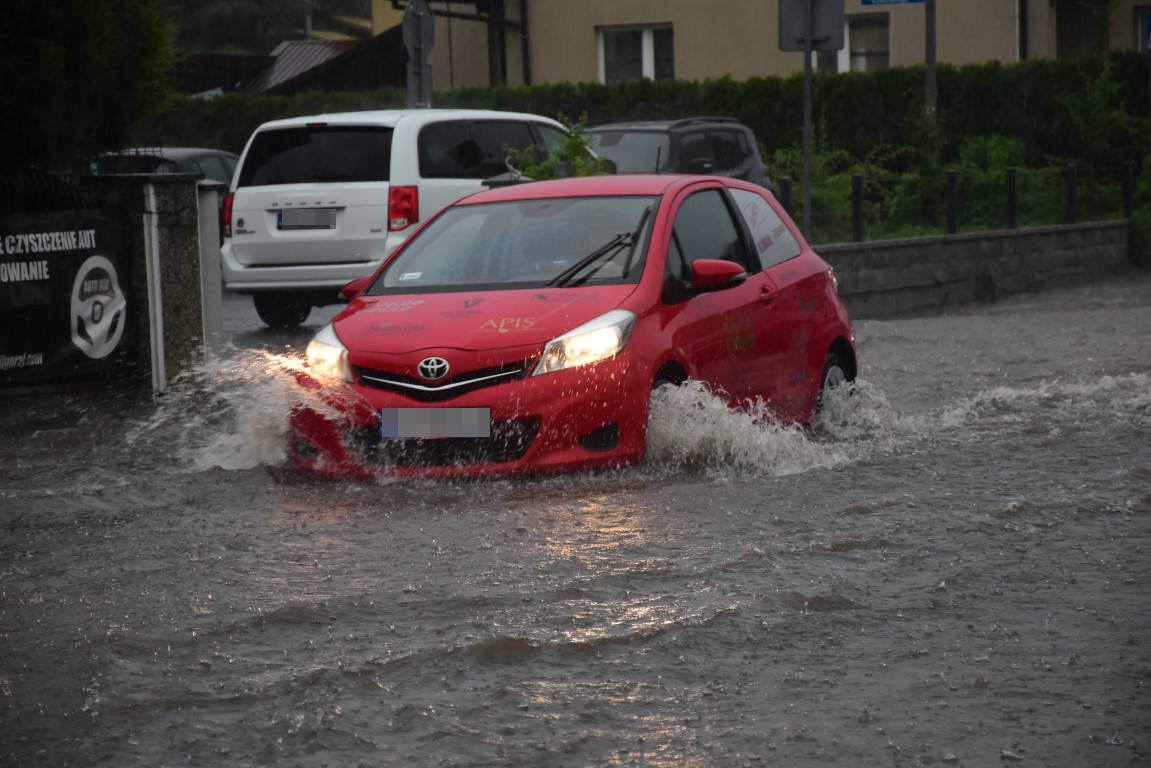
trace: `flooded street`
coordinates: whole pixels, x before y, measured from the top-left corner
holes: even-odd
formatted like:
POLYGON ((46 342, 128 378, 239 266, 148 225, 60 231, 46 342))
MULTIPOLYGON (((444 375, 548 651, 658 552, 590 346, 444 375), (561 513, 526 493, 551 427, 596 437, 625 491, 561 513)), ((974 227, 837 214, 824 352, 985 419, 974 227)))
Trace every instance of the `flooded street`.
POLYGON ((627 471, 550 479, 454 483, 333 483, 302 476, 285 465, 283 425, 295 392, 289 372, 312 330, 289 336, 262 330, 247 300, 226 301, 233 346, 161 397, 121 390, 0 400, 0 766, 661 766, 1151 766, 1151 280, 1048 292, 939 316, 856 323, 862 379, 854 393, 838 392, 814 432, 755 424, 689 387, 654 405, 652 461, 627 471))

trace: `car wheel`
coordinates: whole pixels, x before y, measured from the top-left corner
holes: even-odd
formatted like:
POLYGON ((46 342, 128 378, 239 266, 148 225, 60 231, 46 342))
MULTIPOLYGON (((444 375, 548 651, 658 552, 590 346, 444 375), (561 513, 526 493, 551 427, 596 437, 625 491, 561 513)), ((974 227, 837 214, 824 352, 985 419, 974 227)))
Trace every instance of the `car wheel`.
POLYGON ((257 313, 263 322, 273 329, 284 330, 297 328, 306 320, 311 310, 311 303, 303 297, 297 294, 285 292, 254 293, 253 299, 257 313))
POLYGON ((826 356, 820 380, 820 389, 817 404, 817 410, 822 408, 825 397, 829 391, 850 381, 848 370, 837 352, 829 352, 826 356))

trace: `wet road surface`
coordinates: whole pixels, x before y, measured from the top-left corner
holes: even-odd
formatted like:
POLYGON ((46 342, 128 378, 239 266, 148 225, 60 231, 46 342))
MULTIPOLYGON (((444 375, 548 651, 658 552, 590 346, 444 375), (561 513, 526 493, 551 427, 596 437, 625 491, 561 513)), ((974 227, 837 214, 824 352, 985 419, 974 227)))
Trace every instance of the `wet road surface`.
POLYGON ((9 766, 919 766, 1151 766, 1151 282, 1144 279, 1029 296, 943 316, 857 322, 862 381, 853 395, 836 398, 815 432, 756 425, 687 387, 655 407, 653 460, 634 470, 564 478, 470 483, 333 483, 301 476, 284 465, 283 417, 294 393, 287 373, 309 335, 263 331, 244 300, 226 301, 232 348, 160 397, 124 390, 0 399, 0 765, 9 766))

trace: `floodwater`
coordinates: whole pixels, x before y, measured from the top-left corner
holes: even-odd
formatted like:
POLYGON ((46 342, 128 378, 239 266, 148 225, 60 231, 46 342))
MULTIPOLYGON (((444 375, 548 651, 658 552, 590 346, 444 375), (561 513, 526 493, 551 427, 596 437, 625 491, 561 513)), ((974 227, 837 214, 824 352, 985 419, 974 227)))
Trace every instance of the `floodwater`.
POLYGON ((755 424, 688 388, 655 405, 653 461, 626 471, 552 479, 455 483, 336 483, 303 477, 284 465, 283 416, 294 395, 288 375, 308 336, 263 332, 246 302, 228 301, 233 348, 161 397, 118 391, 0 399, 0 766, 851 766, 1148 766, 1151 755, 1151 281, 1140 279, 1030 296, 941 316, 856 323, 863 380, 850 396, 836 397, 813 433, 755 424))

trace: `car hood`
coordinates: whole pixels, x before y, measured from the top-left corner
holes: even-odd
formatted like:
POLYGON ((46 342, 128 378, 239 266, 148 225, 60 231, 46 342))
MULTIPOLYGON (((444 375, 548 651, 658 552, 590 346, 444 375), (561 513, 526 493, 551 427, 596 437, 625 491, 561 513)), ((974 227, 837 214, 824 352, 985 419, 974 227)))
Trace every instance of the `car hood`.
POLYGON ((336 333, 348 350, 362 352, 401 352, 437 348, 476 350, 529 345, 539 345, 619 306, 638 286, 623 285, 395 295, 356 297, 333 321, 336 333))

